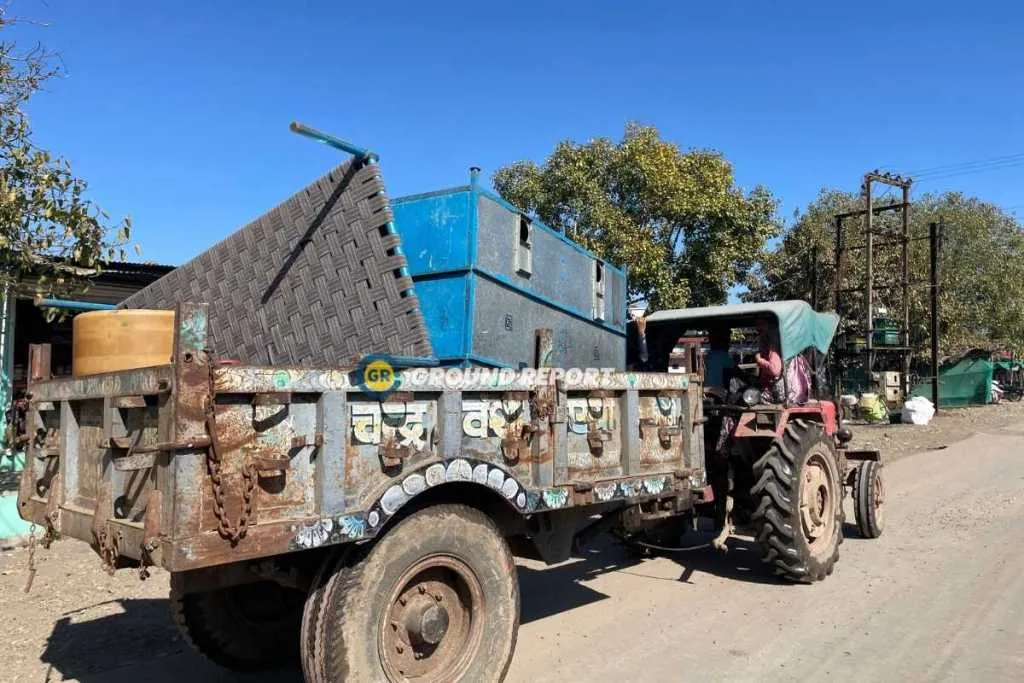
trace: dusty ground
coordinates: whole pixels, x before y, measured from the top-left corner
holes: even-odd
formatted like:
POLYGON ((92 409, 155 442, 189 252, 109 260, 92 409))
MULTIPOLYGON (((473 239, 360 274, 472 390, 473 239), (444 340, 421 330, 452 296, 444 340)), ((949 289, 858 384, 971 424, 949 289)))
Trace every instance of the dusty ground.
POLYGON ((850 448, 879 449, 887 460, 919 452, 945 448, 976 433, 1024 420, 1024 402, 1014 403, 1005 402, 995 405, 945 409, 938 413, 929 425, 849 424, 855 436, 850 448))
MULTIPOLYGON (((639 561, 611 546, 584 559, 545 569, 526 562, 521 568, 523 625, 509 681, 726 680, 730 681, 857 680, 1017 680, 1024 662, 1024 524, 1024 405, 1008 405, 946 412, 930 427, 882 426, 856 428, 858 446, 882 448, 887 460, 888 527, 882 539, 865 542, 849 532, 835 576, 815 586, 790 586, 766 577, 757 569, 749 539, 733 539, 727 556, 707 551, 639 561)), ((39 570, 32 593, 24 594, 26 550, 0 552, 0 603, 3 607, 4 643, 0 681, 43 681, 203 683, 237 680, 199 658, 182 642, 167 613, 167 574, 157 573, 144 583, 127 570, 110 579, 86 545, 68 540, 39 555, 39 570)), ((277 675, 244 679, 280 683, 299 678, 277 675)))

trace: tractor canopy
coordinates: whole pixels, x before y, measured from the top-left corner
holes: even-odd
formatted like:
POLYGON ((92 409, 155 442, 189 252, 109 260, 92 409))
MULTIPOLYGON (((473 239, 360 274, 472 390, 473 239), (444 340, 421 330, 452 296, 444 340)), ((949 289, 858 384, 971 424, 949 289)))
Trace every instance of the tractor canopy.
POLYGON ((840 318, 833 312, 818 313, 807 302, 800 300, 770 302, 733 304, 704 307, 666 310, 653 313, 647 317, 648 325, 651 330, 671 329, 673 335, 677 331, 681 335, 687 330, 704 330, 721 325, 733 328, 754 326, 758 320, 774 321, 777 325, 781 355, 787 361, 811 347, 827 355, 840 318))

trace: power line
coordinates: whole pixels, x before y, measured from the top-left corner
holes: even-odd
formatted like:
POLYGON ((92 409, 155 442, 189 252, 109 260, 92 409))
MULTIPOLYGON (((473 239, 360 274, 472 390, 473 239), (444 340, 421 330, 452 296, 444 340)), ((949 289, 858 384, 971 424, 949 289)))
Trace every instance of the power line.
POLYGON ((1024 159, 1016 161, 977 167, 967 168, 958 171, 954 171, 925 176, 918 176, 914 177, 914 183, 929 182, 978 173, 990 171, 1003 170, 1024 166, 1024 159))
POLYGON ((1017 154, 1006 155, 971 161, 958 162, 919 169, 912 171, 906 174, 916 178, 925 176, 953 171, 964 168, 981 166, 1019 160, 1024 160, 1024 153, 1015 153, 1017 154))
MULTIPOLYGON (((969 161, 957 162, 922 168, 906 173, 904 177, 910 177, 916 183, 950 178, 982 172, 1009 169, 1024 166, 1024 152, 969 161)), ((882 168, 892 168, 890 165, 882 168)))

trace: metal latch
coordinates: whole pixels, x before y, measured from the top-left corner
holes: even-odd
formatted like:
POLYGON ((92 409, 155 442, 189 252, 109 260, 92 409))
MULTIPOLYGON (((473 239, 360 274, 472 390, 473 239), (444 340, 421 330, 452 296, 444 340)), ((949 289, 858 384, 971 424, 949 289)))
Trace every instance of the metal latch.
POLYGON ((641 418, 639 422, 641 433, 641 438, 646 438, 646 430, 653 427, 658 427, 658 440, 664 449, 671 446, 673 438, 681 434, 681 428, 677 425, 673 425, 659 424, 655 418, 641 418))
POLYGON ((384 468, 389 468, 400 467, 404 459, 408 458, 416 452, 411 445, 399 445, 394 438, 382 441, 379 447, 379 453, 382 464, 384 468))
POLYGON ((250 461, 255 469, 261 474, 272 472, 283 472, 289 468, 291 460, 287 457, 257 456, 251 456, 250 461))
POLYGON ((597 456, 603 455, 605 442, 610 441, 613 435, 613 430, 609 428, 601 428, 596 421, 588 421, 588 427, 587 440, 590 450, 597 456))
POLYGON ((147 444, 140 444, 141 432, 133 435, 110 437, 107 442, 107 447, 113 450, 124 450, 128 452, 123 455, 115 455, 112 460, 116 470, 123 471, 131 471, 147 469, 153 466, 156 460, 156 454, 160 452, 182 450, 197 450, 209 448, 211 441, 208 436, 197 436, 191 439, 179 442, 159 442, 147 444))
POLYGON ((518 432, 511 426, 506 428, 505 435, 501 440, 501 447, 505 459, 510 462, 516 462, 522 457, 524 452, 528 452, 531 448, 532 436, 541 430, 537 424, 521 425, 518 432))
POLYGON ((291 446, 293 449, 305 447, 311 445, 317 448, 323 447, 323 434, 319 432, 316 432, 312 440, 309 440, 306 435, 301 435, 293 437, 291 441, 291 446))

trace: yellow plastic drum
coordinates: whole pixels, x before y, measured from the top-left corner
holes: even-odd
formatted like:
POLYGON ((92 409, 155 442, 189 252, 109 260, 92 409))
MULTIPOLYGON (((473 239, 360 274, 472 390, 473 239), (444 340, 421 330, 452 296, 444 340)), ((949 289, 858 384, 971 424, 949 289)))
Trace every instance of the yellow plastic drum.
POLYGON ((77 315, 73 321, 73 375, 77 377, 167 364, 171 362, 173 342, 174 311, 158 310, 111 310, 87 312, 77 315))

